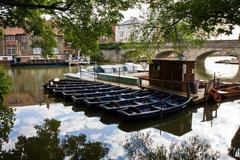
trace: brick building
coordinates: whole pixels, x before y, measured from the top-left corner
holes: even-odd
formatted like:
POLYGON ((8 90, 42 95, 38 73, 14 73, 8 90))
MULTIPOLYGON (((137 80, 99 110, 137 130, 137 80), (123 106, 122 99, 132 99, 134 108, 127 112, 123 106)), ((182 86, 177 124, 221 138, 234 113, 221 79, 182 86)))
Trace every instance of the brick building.
MULTIPOLYGON (((7 28, 3 30, 4 34, 4 36, 0 41, 0 61, 19 61, 24 62, 29 60, 44 59, 41 55, 41 48, 32 48, 31 43, 32 45, 32 37, 28 34, 21 28, 7 28)), ((71 49, 67 46, 64 40, 63 36, 58 34, 55 38, 56 38, 57 42, 57 46, 54 50, 54 59, 67 59, 68 54, 71 53, 71 49)))

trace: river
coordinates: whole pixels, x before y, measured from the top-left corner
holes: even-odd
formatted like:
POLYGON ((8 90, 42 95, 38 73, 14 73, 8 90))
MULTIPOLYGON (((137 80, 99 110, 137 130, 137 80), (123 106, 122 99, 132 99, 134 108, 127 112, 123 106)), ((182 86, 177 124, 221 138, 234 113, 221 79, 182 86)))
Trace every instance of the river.
MULTIPOLYGON (((18 105, 14 109, 15 118, 12 130, 8 134, 9 139, 9 143, 4 143, 3 148, 7 150, 14 147, 14 145, 18 140, 18 136, 23 135, 27 137, 36 135, 35 125, 43 124, 44 119, 55 119, 61 121, 60 136, 69 135, 77 135, 80 133, 87 135, 87 140, 100 141, 107 144, 110 149, 109 157, 115 159, 126 159, 126 153, 122 145, 126 138, 132 136, 138 132, 149 133, 154 142, 153 145, 164 145, 168 146, 172 141, 176 142, 180 142, 194 136, 198 136, 210 143, 213 149, 219 151, 221 155, 220 159, 231 159, 228 155, 228 148, 230 148, 232 139, 235 133, 240 126, 240 99, 234 99, 228 100, 218 104, 207 103, 196 107, 191 106, 180 112, 162 119, 158 118, 151 119, 140 123, 133 123, 122 121, 119 117, 104 114, 101 110, 91 110, 83 108, 74 109, 71 105, 50 97, 46 94, 44 94, 41 84, 47 81, 51 78, 56 77, 63 78, 63 73, 70 72, 76 72, 80 69, 76 67, 55 67, 37 68, 27 67, 19 68, 7 68, 8 74, 12 77, 14 90, 8 100, 13 106, 18 105)), ((206 60, 197 63, 196 76, 199 79, 208 79, 214 76, 214 71, 216 76, 224 79, 224 81, 232 81, 239 82, 240 76, 239 65, 221 64, 216 64, 214 61, 233 57, 207 57, 206 60)))

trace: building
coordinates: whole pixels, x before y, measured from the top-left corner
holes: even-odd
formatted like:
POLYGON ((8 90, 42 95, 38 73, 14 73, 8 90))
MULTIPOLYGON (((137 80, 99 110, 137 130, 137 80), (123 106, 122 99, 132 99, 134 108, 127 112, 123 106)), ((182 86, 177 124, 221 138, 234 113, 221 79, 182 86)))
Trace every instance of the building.
POLYGON ((193 60, 182 60, 174 58, 156 58, 152 60, 154 61, 153 62, 149 67, 149 85, 159 87, 163 89, 175 91, 179 91, 184 92, 190 94, 196 94, 196 89, 194 85, 196 81, 195 80, 195 61, 193 60))
MULTIPOLYGON (((120 23, 115 26, 115 42, 126 42, 130 41, 131 36, 134 31, 140 26, 142 26, 140 25, 144 23, 139 20, 139 19, 135 17, 131 17, 130 19, 120 23)), ((140 35, 139 33, 135 36, 140 37, 141 33, 140 35)))
MULTIPOLYGON (((41 54, 41 48, 32 48, 31 44, 34 39, 33 37, 32 37, 21 28, 7 28, 3 30, 4 34, 4 36, 0 41, 0 61, 14 61, 25 62, 30 60, 34 60, 43 59, 42 55, 41 54)), ((56 38, 57 42, 57 46, 54 50, 54 59, 65 59, 66 57, 67 56, 63 53, 69 53, 70 49, 66 47, 66 43, 64 41, 63 35, 57 34, 55 38, 56 38)))

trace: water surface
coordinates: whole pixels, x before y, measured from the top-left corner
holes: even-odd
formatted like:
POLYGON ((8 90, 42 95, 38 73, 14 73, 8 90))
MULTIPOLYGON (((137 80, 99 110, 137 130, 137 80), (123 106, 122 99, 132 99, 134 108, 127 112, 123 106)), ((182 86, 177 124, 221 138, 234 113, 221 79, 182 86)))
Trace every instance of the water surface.
MULTIPOLYGON (((83 107, 74 108, 71 103, 66 104, 62 100, 51 98, 47 94, 43 94, 43 92, 41 84, 52 78, 57 77, 63 78, 62 74, 68 72, 76 72, 80 69, 77 67, 53 67, 55 68, 48 67, 46 68, 17 68, 7 69, 13 79, 14 87, 14 91, 7 100, 11 102, 15 109, 15 121, 12 130, 9 135, 9 142, 4 145, 4 149, 8 149, 13 148, 18 136, 23 135, 28 137, 36 135, 35 125, 43 124, 44 119, 56 119, 61 121, 60 136, 69 135, 78 135, 80 132, 86 134, 89 140, 100 141, 107 144, 110 149, 109 156, 114 159, 126 159, 126 154, 122 145, 126 138, 138 132, 150 132, 151 137, 154 141, 154 145, 169 145, 172 141, 179 142, 193 136, 198 136, 208 141, 214 149, 221 152, 221 159, 231 159, 228 155, 228 149, 231 145, 231 141, 235 133, 239 127, 240 117, 240 99, 232 99, 219 104, 205 104, 195 107, 191 106, 183 111, 163 118, 156 118, 139 122, 128 122, 121 120, 118 116, 114 116, 105 114, 100 110, 90 110, 83 107)), ((212 64, 213 59, 205 60, 205 65, 200 67, 204 67, 206 72, 203 74, 197 70, 198 77, 207 78, 212 74, 212 64)), ((235 70, 230 67, 226 72, 231 71, 232 76, 235 80, 240 78, 238 73, 238 66, 235 70)), ((226 70, 218 68, 219 69, 225 73, 226 70)))

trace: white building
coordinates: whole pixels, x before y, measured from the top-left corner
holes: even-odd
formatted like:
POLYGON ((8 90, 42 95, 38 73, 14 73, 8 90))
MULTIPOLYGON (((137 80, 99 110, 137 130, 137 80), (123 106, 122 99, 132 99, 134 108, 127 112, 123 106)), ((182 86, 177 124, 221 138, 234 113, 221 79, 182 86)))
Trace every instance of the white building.
MULTIPOLYGON (((135 17, 131 17, 130 19, 120 23, 116 25, 115 30, 115 42, 128 42, 130 39, 133 32, 134 31, 139 27, 142 23, 139 19, 135 17)), ((140 36, 140 34, 136 34, 138 35, 134 35, 136 36, 140 36)))

